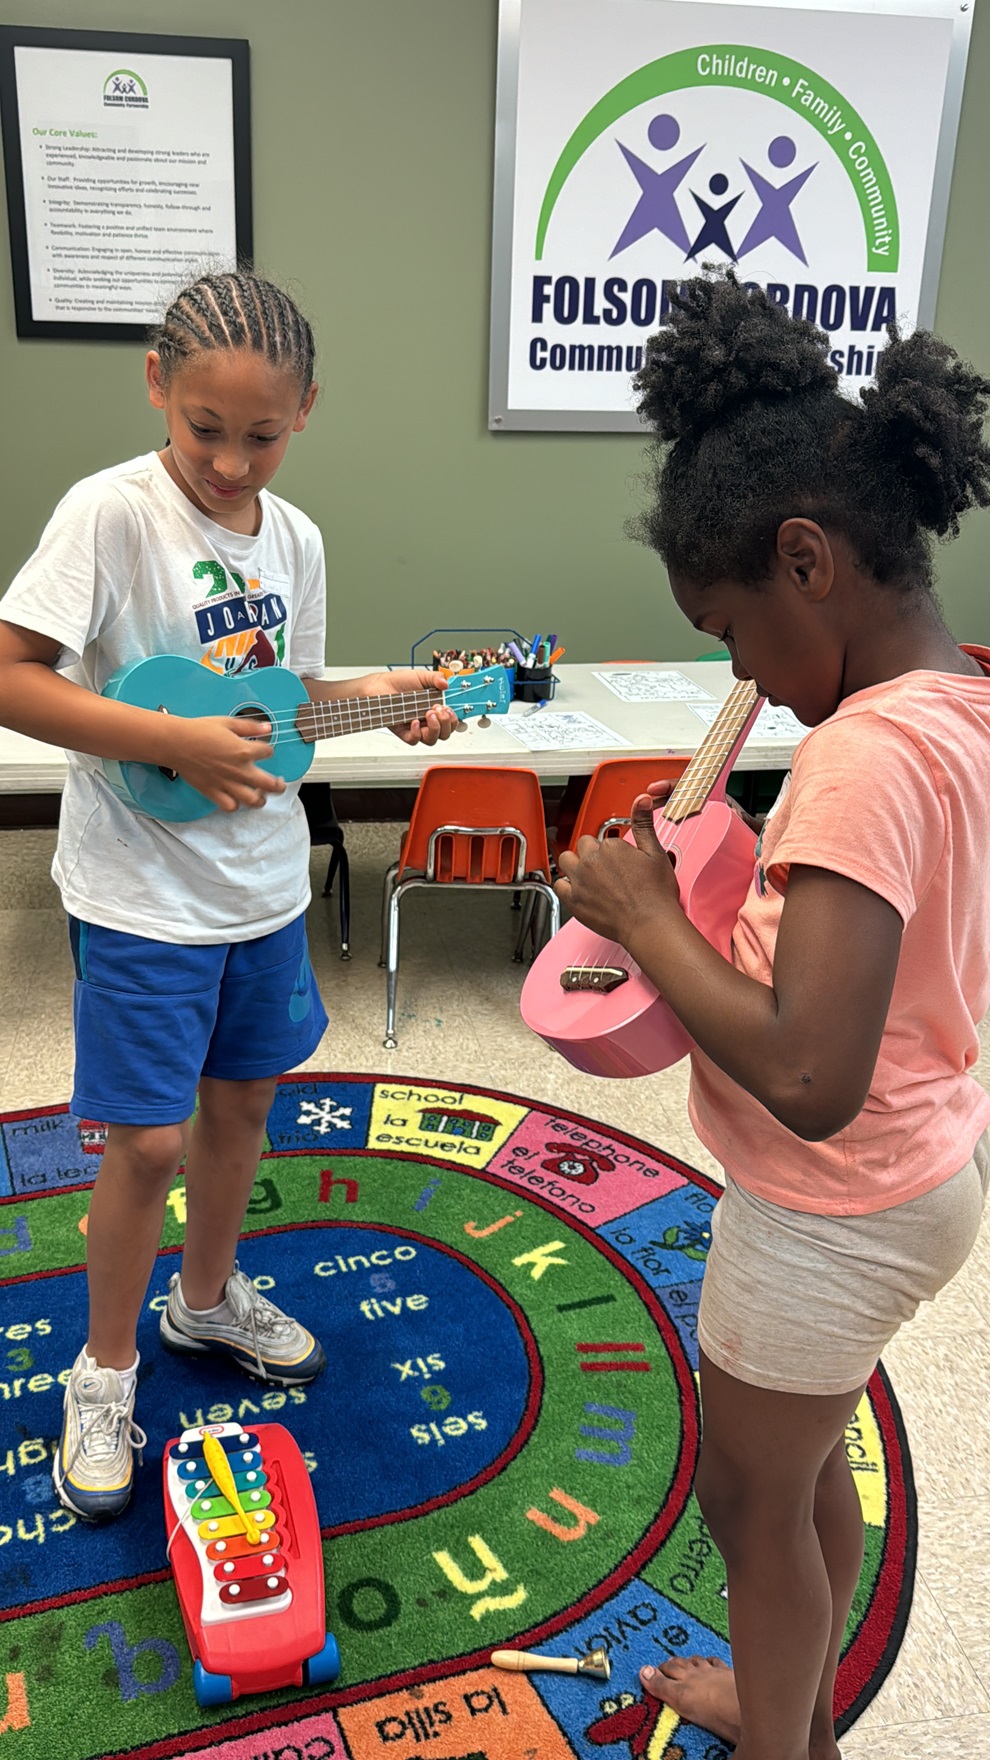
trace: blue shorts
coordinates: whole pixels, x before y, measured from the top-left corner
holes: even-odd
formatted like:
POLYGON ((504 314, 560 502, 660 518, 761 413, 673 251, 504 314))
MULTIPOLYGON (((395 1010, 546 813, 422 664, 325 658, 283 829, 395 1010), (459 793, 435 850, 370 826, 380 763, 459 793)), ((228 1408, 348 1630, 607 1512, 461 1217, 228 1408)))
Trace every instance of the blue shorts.
POLYGON ((235 1082, 277 1076, 295 1067, 315 1052, 328 1022, 310 964, 303 914, 282 929, 254 940, 215 945, 175 945, 68 919, 76 975, 74 1011, 76 1065, 71 1110, 75 1116, 131 1126, 182 1123, 193 1114, 200 1075, 235 1082))

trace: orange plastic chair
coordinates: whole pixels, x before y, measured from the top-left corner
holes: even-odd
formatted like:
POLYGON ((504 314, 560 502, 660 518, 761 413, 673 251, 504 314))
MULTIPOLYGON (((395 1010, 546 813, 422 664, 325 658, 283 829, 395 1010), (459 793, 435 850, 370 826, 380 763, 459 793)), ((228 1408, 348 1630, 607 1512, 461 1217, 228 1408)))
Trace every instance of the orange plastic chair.
MULTIPOLYGON (((399 856, 386 873, 383 894, 382 953, 379 963, 386 966, 387 999, 385 1049, 396 1049, 395 1022, 399 945, 399 906, 404 893, 413 887, 499 888, 542 895, 549 905, 550 934, 560 926, 560 904, 553 890, 542 793, 536 771, 524 768, 451 763, 428 767, 422 778, 399 856)), ((522 933, 514 957, 522 958, 522 933)))
POLYGON ((564 850, 574 850, 580 837, 590 835, 601 841, 605 838, 622 835, 630 823, 632 801, 646 791, 648 782, 680 779, 689 761, 688 757, 627 758, 619 757, 600 761, 591 776, 572 822, 558 823, 553 851, 555 861, 564 850))

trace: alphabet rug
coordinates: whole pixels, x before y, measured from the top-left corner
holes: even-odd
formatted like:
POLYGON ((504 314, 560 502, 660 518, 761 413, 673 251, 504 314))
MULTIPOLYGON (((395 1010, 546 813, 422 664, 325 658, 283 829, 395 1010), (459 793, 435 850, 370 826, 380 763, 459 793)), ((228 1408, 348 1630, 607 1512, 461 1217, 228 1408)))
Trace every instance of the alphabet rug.
MULTIPOLYGON (((137 1418, 150 1439, 128 1511, 109 1526, 84 1525, 56 1502, 49 1478, 67 1373, 84 1337, 86 1209, 105 1136, 101 1124, 53 1107, 0 1118, 0 1727, 20 1760, 379 1760, 628 1760, 726 1760, 725 1743, 643 1696, 637 1670, 678 1654, 728 1655, 725 1574, 690 1491, 699 1442, 696 1319, 717 1185, 655 1146, 552 1106, 494 1091, 399 1077, 329 1074, 281 1081, 242 1241, 241 1269, 322 1338, 329 1366, 308 1388, 269 1389, 220 1360, 170 1356, 156 1333, 170 1275, 179 1265, 185 1206, 181 1174, 170 1195, 163 1245, 142 1318, 137 1418), (164 1445, 188 1426, 284 1424, 305 1454, 324 1541, 327 1626, 340 1645, 337 1681, 200 1708, 167 1549, 160 1460, 164 1445), (489 1661, 494 1646, 579 1658, 604 1649, 611 1676, 500 1672, 489 1661)), ((874 1696, 900 1646, 914 1586, 916 1515, 909 1453, 895 1398, 880 1369, 846 1436, 866 1523, 866 1559, 838 1675, 839 1730, 847 1729, 874 1696)))

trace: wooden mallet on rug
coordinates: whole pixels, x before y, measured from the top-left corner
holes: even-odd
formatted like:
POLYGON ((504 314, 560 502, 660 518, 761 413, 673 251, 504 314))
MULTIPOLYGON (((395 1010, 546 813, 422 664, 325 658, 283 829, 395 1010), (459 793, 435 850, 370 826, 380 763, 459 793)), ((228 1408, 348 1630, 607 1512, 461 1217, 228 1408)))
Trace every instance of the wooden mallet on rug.
POLYGON ((610 1675, 610 1663, 604 1648, 597 1648, 584 1657, 556 1657, 527 1652, 502 1649, 493 1651, 491 1657, 491 1664, 502 1669, 515 1672, 549 1671, 574 1675, 584 1675, 607 1681, 610 1675))

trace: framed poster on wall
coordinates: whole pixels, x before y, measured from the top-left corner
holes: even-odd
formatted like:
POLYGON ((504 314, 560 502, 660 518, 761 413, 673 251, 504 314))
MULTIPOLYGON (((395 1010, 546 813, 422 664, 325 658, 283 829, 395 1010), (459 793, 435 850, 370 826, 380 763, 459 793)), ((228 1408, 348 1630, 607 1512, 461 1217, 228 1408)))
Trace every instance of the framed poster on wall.
POLYGON ((143 339, 174 291, 199 273, 249 260, 252 253, 249 50, 247 41, 0 26, 0 100, 17 336, 104 340, 143 339))
POLYGON ((765 0, 500 0, 492 274, 489 426, 493 429, 638 430, 631 384, 646 337, 663 323, 672 289, 707 265, 727 266, 830 333, 832 361, 851 392, 869 382, 891 319, 910 329, 933 321, 973 6, 960 0, 765 0))

